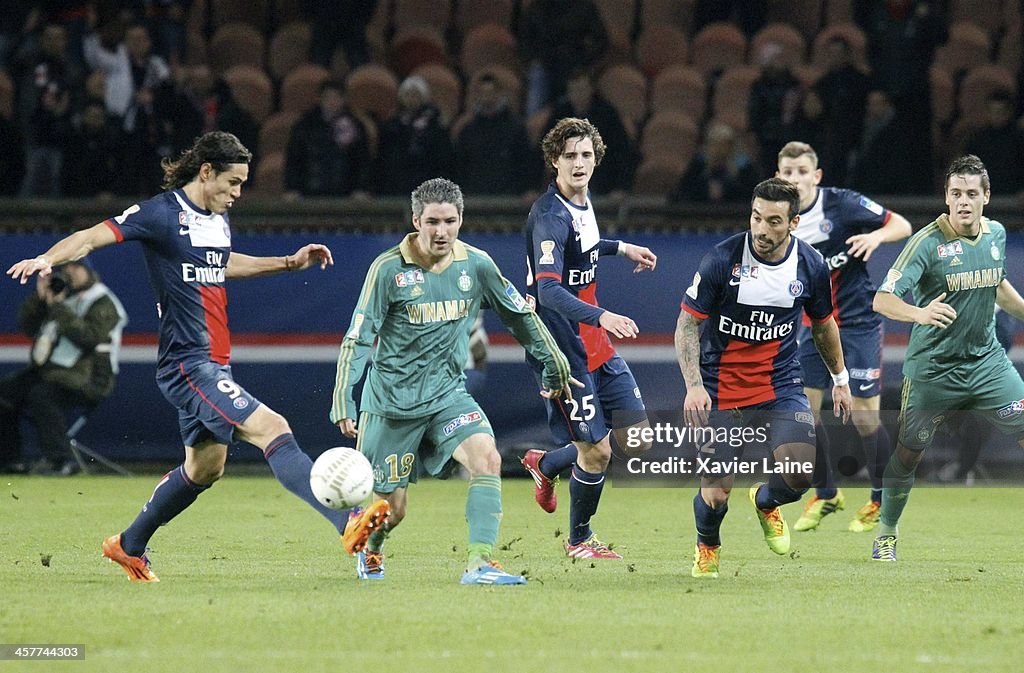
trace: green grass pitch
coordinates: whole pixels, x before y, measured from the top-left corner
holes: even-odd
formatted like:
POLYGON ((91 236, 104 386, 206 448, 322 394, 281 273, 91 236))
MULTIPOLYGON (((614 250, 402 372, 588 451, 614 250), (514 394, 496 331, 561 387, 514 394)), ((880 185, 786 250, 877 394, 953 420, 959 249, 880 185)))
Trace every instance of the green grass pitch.
MULTIPOLYGON (((562 483, 560 512, 547 516, 532 502, 532 481, 506 480, 500 557, 509 570, 527 572, 531 582, 526 587, 463 587, 458 584, 465 552, 464 483, 426 481, 410 489, 408 518, 388 542, 385 582, 359 582, 330 527, 270 478, 229 476, 154 537, 152 557, 160 584, 129 584, 122 569, 100 558, 100 540, 129 522, 156 482, 155 477, 3 478, 0 493, 0 643, 82 643, 87 647, 84 662, 0 662, 0 671, 223 671, 312 673, 319 671, 600 671, 657 673, 671 671, 778 671, 840 673, 896 671, 1021 671, 1024 654, 1024 526, 1022 489, 915 489, 904 518, 897 565, 869 562, 871 535, 847 533, 844 527, 867 491, 848 490, 848 510, 826 518, 818 532, 794 534, 794 553, 781 558, 768 551, 744 492, 737 488, 723 531, 722 578, 700 582, 689 577, 693 545, 692 490, 607 488, 594 527, 627 558, 619 562, 570 562, 561 552, 568 492, 562 483)), ((799 514, 799 504, 783 509, 791 523, 799 514)))

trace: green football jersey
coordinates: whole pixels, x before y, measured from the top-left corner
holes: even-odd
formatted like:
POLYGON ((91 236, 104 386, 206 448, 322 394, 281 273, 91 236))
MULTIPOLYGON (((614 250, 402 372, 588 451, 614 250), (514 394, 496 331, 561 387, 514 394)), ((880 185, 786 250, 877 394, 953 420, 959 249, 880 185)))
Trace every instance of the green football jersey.
POLYGON ((941 374, 953 366, 976 361, 1002 349, 995 337, 994 316, 996 289, 1005 276, 1005 229, 999 222, 982 217, 980 234, 973 240, 957 235, 945 214, 912 236, 890 270, 879 291, 891 293, 901 297, 912 289, 916 306, 925 306, 941 294, 948 293, 944 301, 955 309, 957 317, 947 329, 914 323, 903 368, 904 376, 915 379, 924 379, 941 374))
POLYGON ((467 363, 470 333, 482 304, 494 310, 525 349, 544 364, 543 383, 554 390, 565 386, 570 376, 568 362, 545 327, 514 286, 504 277, 487 253, 456 240, 450 264, 440 272, 431 272, 419 265, 414 250, 416 233, 411 233, 397 246, 378 256, 370 266, 351 322, 341 346, 330 418, 333 424, 345 418, 358 418, 352 391, 366 369, 366 360, 376 339, 376 346, 366 379, 359 409, 390 418, 413 418, 427 416, 444 407, 446 395, 464 384, 464 369, 467 363))

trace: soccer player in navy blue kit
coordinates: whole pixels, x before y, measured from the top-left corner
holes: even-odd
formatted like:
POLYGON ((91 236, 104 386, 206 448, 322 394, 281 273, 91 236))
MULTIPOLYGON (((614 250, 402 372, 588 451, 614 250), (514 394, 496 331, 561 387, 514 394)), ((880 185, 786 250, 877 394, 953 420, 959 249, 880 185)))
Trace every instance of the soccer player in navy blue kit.
MULTIPOLYGON (((566 118, 559 120, 541 141, 545 163, 556 175, 546 193, 532 205, 526 229, 528 299, 569 360, 572 376, 584 383, 584 390, 573 391, 572 398, 548 400, 549 427, 560 448, 548 453, 531 449, 521 461, 536 482, 535 498, 544 511, 553 512, 557 505, 553 482, 562 471, 572 466, 570 481, 570 529, 564 550, 572 558, 622 559, 620 555, 594 536, 589 523, 598 506, 611 453, 610 430, 624 437, 631 427, 648 425, 644 404, 632 373, 609 341, 608 332, 619 338, 635 338, 639 330, 632 319, 597 306, 597 262, 602 255, 620 255, 635 263, 635 272, 655 269, 657 257, 647 248, 600 237, 588 184, 606 149, 598 129, 586 119, 566 118)), ((541 362, 526 356, 536 372, 542 372, 541 362)), ((641 445, 630 452, 644 452, 650 445, 641 445)))
MULTIPOLYGON (((801 463, 814 460, 814 419, 802 387, 797 352, 797 333, 803 313, 811 316, 813 339, 833 378, 834 413, 847 419, 852 402, 832 300, 828 268, 819 252, 792 235, 798 224, 799 195, 794 184, 775 177, 758 184, 753 194, 749 231, 730 237, 706 253, 682 301, 675 336, 676 354, 686 386, 683 412, 688 426, 713 428, 715 436, 698 447, 698 459, 723 465, 739 459, 744 442, 721 441, 718 430, 738 428, 740 423, 764 423, 775 462, 801 463)), ((691 574, 695 578, 718 578, 721 542, 719 533, 735 474, 723 476, 710 470, 701 473, 701 487, 693 502, 698 539, 691 574)), ((789 553, 790 535, 779 506, 799 500, 813 478, 806 470, 785 473, 773 472, 767 483, 756 484, 748 491, 769 548, 777 554, 789 553)))
POLYGON ((338 529, 347 552, 354 553, 363 547, 370 532, 388 517, 387 503, 351 513, 326 508, 315 499, 308 482, 312 461, 299 447, 286 420, 233 381, 229 364, 230 352, 225 281, 334 264, 328 247, 312 243, 285 257, 253 257, 232 251, 228 211, 237 199, 248 176, 251 153, 230 133, 212 132, 200 137, 177 161, 163 160, 165 193, 131 207, 118 216, 66 237, 40 256, 15 263, 6 273, 24 284, 34 272, 46 277, 54 266, 79 259, 96 249, 132 239, 142 244, 151 281, 159 302, 160 338, 156 380, 165 398, 178 409, 180 433, 185 447, 185 462, 162 477, 139 515, 127 529, 104 540, 103 555, 123 566, 132 581, 157 581, 146 554, 147 543, 158 527, 176 517, 223 474, 228 444, 234 438, 260 447, 276 477, 284 486, 327 518, 338 529))
MULTIPOLYGON (((778 176, 796 185, 800 195, 800 222, 794 234, 821 252, 830 269, 837 324, 840 328, 845 362, 850 374, 853 399, 853 423, 861 440, 872 483, 871 497, 847 526, 853 532, 870 531, 877 525, 881 502, 882 474, 891 454, 890 439, 880 420, 882 349, 882 319, 871 307, 876 289, 868 274, 866 263, 880 244, 906 239, 913 231, 905 218, 855 191, 831 187, 821 187, 822 171, 818 166, 817 154, 809 144, 794 141, 786 144, 778 154, 778 176)), ((816 529, 823 517, 845 507, 845 496, 835 485, 829 454, 829 436, 820 424, 817 428, 816 493, 808 502, 802 515, 794 525, 796 531, 816 529)), ((805 328, 798 352, 803 371, 805 392, 814 411, 819 410, 829 381, 828 372, 805 328)))

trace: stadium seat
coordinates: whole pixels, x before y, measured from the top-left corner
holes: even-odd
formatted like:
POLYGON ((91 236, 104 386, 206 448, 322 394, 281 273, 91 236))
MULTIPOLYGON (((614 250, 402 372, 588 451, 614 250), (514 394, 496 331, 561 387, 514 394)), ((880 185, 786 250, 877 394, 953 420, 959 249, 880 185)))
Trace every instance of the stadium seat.
POLYGON ((283 26, 295 22, 300 22, 306 20, 306 11, 304 7, 306 0, 272 0, 271 15, 271 26, 283 26))
POLYGON ((792 68, 792 74, 800 81, 802 85, 809 88, 814 85, 823 74, 822 69, 816 66, 807 64, 801 64, 792 68))
MULTIPOLYGON (((484 24, 491 23, 511 29, 514 4, 513 0, 459 0, 455 12, 455 24, 459 35, 465 35, 473 29, 484 24)), ((620 4, 625 0, 619 0, 620 4)))
POLYGON ((221 74, 231 67, 238 65, 249 65, 262 68, 264 64, 265 41, 262 35, 252 26, 242 23, 232 23, 219 27, 210 40, 208 50, 209 63, 212 71, 216 74, 221 74))
POLYGON ((186 41, 186 49, 184 65, 189 66, 204 65, 208 65, 208 52, 207 41, 202 32, 198 31, 188 30, 185 37, 186 41))
POLYGON ((531 145, 535 147, 539 145, 543 134, 547 131, 551 118, 552 111, 550 107, 546 106, 538 110, 528 117, 525 124, 527 132, 531 145))
POLYGON ((660 158, 664 164, 674 163, 680 172, 685 169, 686 165, 699 143, 699 126, 693 119, 683 112, 669 111, 652 115, 643 128, 640 150, 643 159, 660 158))
POLYGON ((670 26, 678 29, 686 35, 691 35, 693 27, 693 17, 697 0, 642 0, 641 5, 640 23, 639 28, 643 29, 654 26, 670 26))
POLYGON ((635 13, 637 0, 594 0, 610 42, 610 49, 616 57, 621 56, 628 58, 632 51, 633 38, 635 25, 635 13))
POLYGON ((286 75, 280 86, 280 110, 298 113, 302 113, 310 109, 317 104, 319 97, 319 89, 322 83, 331 77, 329 72, 321 66, 307 63, 298 66, 286 75))
POLYGON ((208 0, 212 5, 212 17, 214 26, 219 27, 236 22, 247 23, 263 34, 269 26, 270 8, 271 0, 208 0))
POLYGON ((733 24, 717 21, 702 28, 693 39, 691 46, 691 65, 707 77, 721 72, 731 67, 741 65, 746 62, 747 41, 742 32, 733 24))
POLYGON ((990 62, 993 50, 993 44, 990 35, 982 28, 973 23, 960 21, 950 25, 948 41, 936 50, 933 64, 948 70, 954 77, 973 68, 990 62))
POLYGON ((972 22, 994 36, 1015 28, 1019 28, 1021 19, 1021 10, 1019 0, 950 0, 947 17, 951 24, 963 21, 972 22))
POLYGON ((647 115, 647 78, 636 68, 625 63, 608 67, 599 77, 597 87, 603 97, 615 107, 631 137, 636 138, 639 127, 647 115))
POLYGON ((644 29, 637 37, 635 45, 636 62, 647 77, 652 78, 656 76, 667 67, 675 65, 685 65, 687 61, 687 40, 685 34, 679 29, 669 26, 651 26, 644 29))
POLYGON ((771 43, 778 45, 781 49, 781 61, 791 68, 795 67, 803 63, 806 57, 807 46, 803 35, 790 25, 779 23, 772 23, 765 26, 755 34, 751 40, 749 52, 753 61, 764 46, 771 43))
POLYGON ((346 86, 348 102, 354 108, 367 113, 378 123, 385 121, 394 113, 398 106, 397 93, 399 82, 393 73, 385 67, 375 64, 367 64, 352 70, 347 77, 346 86))
POLYGON ((451 12, 451 0, 396 0, 393 19, 393 24, 396 32, 402 32, 406 29, 413 28, 432 28, 442 35, 446 33, 449 24, 451 12))
POLYGON ((423 77, 429 84, 431 91, 431 97, 434 103, 441 111, 443 123, 450 124, 458 115, 461 109, 462 91, 461 81, 451 69, 445 65, 434 63, 419 66, 411 74, 423 77))
POLYGON ((986 64, 972 67, 964 76, 960 83, 957 99, 961 116, 974 119, 984 117, 988 97, 997 90, 1004 90, 1013 96, 1017 95, 1017 80, 1013 73, 999 65, 993 64, 986 64))
POLYGON ((821 25, 822 0, 767 0, 767 7, 766 18, 769 23, 784 23, 792 26, 807 38, 816 35, 821 25))
POLYGON ((736 66, 725 71, 717 81, 712 97, 712 116, 719 119, 739 132, 746 131, 749 127, 748 105, 750 90, 753 83, 760 75, 759 69, 752 66, 736 66))
POLYGON ((227 82, 236 101, 244 110, 250 114, 257 123, 261 123, 268 117, 274 106, 274 90, 272 82, 265 72, 258 68, 247 65, 238 65, 228 69, 223 75, 223 79, 227 82))
POLYGON ((650 107, 651 114, 673 110, 687 113, 692 118, 699 121, 703 119, 707 101, 707 83, 701 73, 691 67, 678 65, 669 67, 661 71, 651 84, 650 107))
POLYGON ((474 29, 467 34, 463 42, 459 62, 463 72, 467 77, 471 77, 482 68, 492 65, 502 66, 516 71, 519 66, 516 40, 509 30, 495 24, 484 24, 474 29))
POLYGON ((821 68, 826 67, 826 44, 835 37, 841 37, 849 44, 855 55, 855 62, 865 67, 867 66, 867 39, 863 31, 856 24, 844 23, 827 25, 815 38, 812 47, 810 63, 815 66, 821 68))
POLYGON ((675 189, 683 172, 679 167, 679 161, 673 160, 668 160, 660 156, 653 159, 644 159, 635 171, 632 193, 636 195, 649 196, 668 197, 675 189))
POLYGON ((312 32, 309 23, 300 21, 286 24, 280 27, 274 34, 270 41, 269 46, 267 63, 269 72, 275 81, 281 81, 292 70, 299 65, 309 61, 312 32))
POLYGON ((1012 72, 1019 72, 1024 63, 1022 60, 1022 54, 1024 54, 1024 40, 1022 40, 1022 30, 1019 26, 1010 30, 1004 35, 1000 41, 997 59, 998 64, 1012 72))
POLYGON ((283 152, 276 152, 264 156, 257 164, 253 187, 253 191, 262 195, 278 195, 284 192, 284 179, 285 157, 283 152))
POLYGON ((956 111, 956 85, 951 74, 945 69, 932 65, 929 70, 929 76, 931 96, 931 106, 933 122, 943 127, 950 123, 956 111))
POLYGON ((13 116, 14 108, 15 88, 13 82, 5 70, 0 70, 0 116, 8 120, 12 120, 13 116))
POLYGON ((400 78, 404 78, 419 66, 431 63, 443 64, 447 62, 446 45, 443 36, 434 29, 429 27, 420 27, 416 28, 406 28, 394 37, 388 49, 388 63, 392 71, 400 78))
POLYGON ((267 156, 276 152, 285 152, 292 127, 299 117, 299 113, 282 111, 272 114, 264 121, 259 130, 258 145, 260 156, 267 156))

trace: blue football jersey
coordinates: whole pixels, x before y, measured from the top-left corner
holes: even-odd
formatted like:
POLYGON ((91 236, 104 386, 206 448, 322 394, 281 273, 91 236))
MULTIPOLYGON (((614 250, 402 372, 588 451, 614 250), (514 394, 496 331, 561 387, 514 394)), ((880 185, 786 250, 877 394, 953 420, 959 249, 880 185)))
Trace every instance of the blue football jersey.
POLYGON ((847 239, 854 235, 866 233, 885 225, 891 217, 891 212, 879 204, 855 191, 829 187, 819 187, 816 200, 808 209, 800 214, 800 221, 794 235, 810 244, 822 254, 831 271, 833 300, 837 307, 837 323, 841 326, 859 326, 874 327, 881 323, 881 317, 871 308, 876 288, 869 276, 867 266, 862 259, 849 255, 847 239))
POLYGON ((591 311, 592 319, 584 322, 570 318, 544 302, 539 292, 538 283, 545 278, 553 279, 578 300, 597 309, 597 277, 598 261, 603 251, 611 252, 618 244, 601 240, 592 203, 588 197, 585 207, 574 204, 561 194, 553 181, 547 192, 534 203, 529 214, 526 227, 527 275, 527 298, 567 357, 574 373, 595 370, 617 354, 606 332, 598 323, 601 311, 591 311))
POLYGON ((780 398, 802 390, 801 370, 797 356, 797 338, 801 317, 805 313, 817 322, 827 320, 833 313, 829 269, 819 252, 794 236, 784 258, 772 264, 757 257, 749 242, 749 231, 729 237, 705 254, 681 305, 683 309, 704 321, 701 339, 701 371, 705 386, 718 409, 740 408, 780 398))
POLYGON ((224 285, 231 246, 231 236, 227 215, 216 214, 198 207, 189 200, 182 190, 175 189, 128 208, 120 215, 105 221, 119 242, 136 240, 142 243, 151 283, 156 295, 160 326, 159 364, 200 360, 228 364, 230 357, 230 337, 227 315, 227 299, 224 285))

